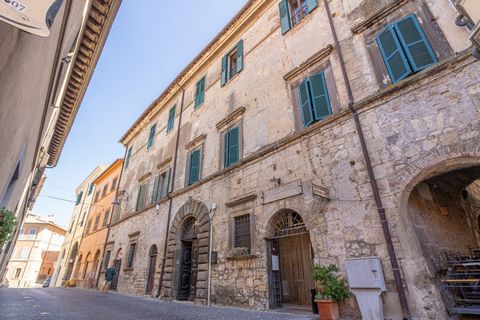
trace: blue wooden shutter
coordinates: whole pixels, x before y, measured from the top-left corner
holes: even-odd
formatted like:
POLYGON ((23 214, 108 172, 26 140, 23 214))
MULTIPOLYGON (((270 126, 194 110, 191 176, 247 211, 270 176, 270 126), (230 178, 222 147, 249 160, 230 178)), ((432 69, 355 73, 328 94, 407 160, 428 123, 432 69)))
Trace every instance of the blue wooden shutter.
POLYGON ((132 153, 132 148, 131 146, 128 150, 126 159, 125 164, 125 168, 127 168, 129 164, 132 153))
POLYGON ((162 181, 162 197, 163 197, 167 195, 169 191, 170 179, 170 169, 169 169, 164 173, 164 177, 162 181))
POLYGON ((306 0, 307 4, 307 12, 309 13, 314 10, 317 6, 317 0, 306 0))
POLYGON ((228 166, 229 166, 235 163, 239 160, 239 129, 240 128, 236 127, 229 130, 229 134, 228 149, 229 149, 228 154, 228 166))
POLYGON ((407 76, 412 73, 412 70, 403 51, 400 43, 398 39, 396 34, 391 26, 387 24, 387 26, 379 35, 376 40, 379 47, 382 56, 393 83, 397 82, 403 79, 407 76))
POLYGON ((198 81, 197 84, 196 89, 195 104, 195 108, 196 108, 201 105, 204 101, 205 83, 205 77, 204 77, 198 81))
POLYGON ((239 73, 243 68, 243 40, 240 40, 236 47, 237 66, 237 72, 235 73, 239 73))
POLYGON ((229 166, 228 164, 229 154, 229 141, 230 131, 227 131, 224 136, 224 166, 225 168, 229 166))
POLYGON ((192 152, 190 156, 190 162, 189 179, 188 183, 189 185, 194 183, 198 181, 199 180, 200 166, 200 150, 199 149, 192 151, 192 152))
POLYGON ((154 180, 153 190, 152 193, 151 202, 154 203, 157 201, 158 197, 158 190, 159 182, 160 178, 159 175, 157 175, 154 180))
POLYGON ((150 129, 150 131, 147 145, 147 149, 150 149, 148 148, 152 147, 155 135, 156 127, 155 123, 150 129))
POLYGON ((437 62, 437 59, 430 44, 425 35, 422 28, 419 23, 416 15, 410 15, 394 24, 394 29, 406 54, 409 61, 414 72, 419 71, 437 62))
POLYGON ((284 34, 287 32, 291 29, 291 25, 290 12, 289 7, 288 0, 281 0, 279 4, 279 9, 281 28, 282 34, 284 34))
POLYGON ((305 127, 312 123, 313 121, 313 116, 310 98, 308 91, 308 86, 306 78, 300 85, 298 91, 299 89, 300 103, 300 109, 302 117, 302 121, 304 126, 305 127))
POLYGON ((173 129, 174 125, 175 112, 176 106, 174 106, 170 109, 169 114, 169 115, 167 127, 167 132, 173 129))
POLYGON ((222 59, 221 79, 221 86, 225 85, 225 83, 227 82, 227 78, 228 70, 227 72, 228 64, 228 55, 225 55, 222 59))
POLYGON ((331 108, 327 89, 324 75, 323 71, 308 77, 308 81, 310 90, 314 116, 315 120, 320 120, 331 114, 331 108))

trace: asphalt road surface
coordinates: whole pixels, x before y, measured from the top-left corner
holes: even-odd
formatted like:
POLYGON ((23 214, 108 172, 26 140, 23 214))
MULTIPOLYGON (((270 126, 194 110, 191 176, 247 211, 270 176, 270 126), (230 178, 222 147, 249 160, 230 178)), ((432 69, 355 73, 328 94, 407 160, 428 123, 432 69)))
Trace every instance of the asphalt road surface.
POLYGON ((258 312, 236 308, 218 307, 202 307, 189 304, 174 302, 170 303, 146 297, 136 297, 110 293, 104 294, 94 291, 73 288, 21 289, 1 288, 0 293, 0 319, 5 320, 33 320, 60 319, 76 320, 85 319, 92 320, 96 319, 107 320, 144 320, 148 319, 171 320, 248 320, 252 319, 279 320, 304 320, 319 319, 312 316, 304 316, 273 312, 258 312))

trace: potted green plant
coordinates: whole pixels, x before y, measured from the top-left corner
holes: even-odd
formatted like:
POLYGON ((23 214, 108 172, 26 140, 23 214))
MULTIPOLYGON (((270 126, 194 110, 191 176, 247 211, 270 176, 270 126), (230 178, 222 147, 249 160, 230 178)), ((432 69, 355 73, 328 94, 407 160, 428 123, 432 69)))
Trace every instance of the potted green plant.
POLYGON ((350 295, 349 289, 345 279, 337 275, 339 269, 334 265, 325 266, 315 265, 313 272, 313 277, 316 283, 317 289, 317 293, 315 297, 315 301, 317 304, 321 320, 339 320, 339 313, 338 302, 347 299, 350 295))

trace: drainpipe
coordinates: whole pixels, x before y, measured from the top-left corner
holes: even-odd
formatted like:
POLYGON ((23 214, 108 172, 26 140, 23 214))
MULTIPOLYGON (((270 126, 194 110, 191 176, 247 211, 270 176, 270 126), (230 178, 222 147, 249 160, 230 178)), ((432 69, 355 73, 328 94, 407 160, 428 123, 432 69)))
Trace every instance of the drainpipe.
POLYGON ((354 107, 354 101, 352 91, 346 70, 345 64, 333 21, 329 6, 328 1, 324 0, 324 3, 335 45, 338 55, 340 65, 348 97, 348 106, 353 116, 356 128, 359 138, 369 178, 381 224, 386 243, 396 287, 399 295, 399 301, 401 306, 404 319, 410 319, 410 313, 400 273, 397 259, 388 223, 375 176, 361 125, 358 114, 354 107))
POLYGON ((209 225, 209 243, 208 262, 209 260, 208 267, 208 272, 207 293, 207 307, 210 307, 211 301, 211 271, 212 267, 211 263, 212 257, 212 245, 213 239, 212 228, 212 224, 214 213, 215 215, 216 204, 212 204, 209 214, 210 224, 209 225))
POLYGON ((170 190, 167 195, 169 200, 169 204, 167 218, 167 222, 165 232, 165 238, 163 250, 162 264, 160 276, 159 285, 156 297, 158 298, 160 296, 163 283, 163 279, 165 270, 166 257, 168 240, 168 235, 170 227, 171 214, 173 203, 173 199, 172 194, 174 187, 176 170, 177 164, 178 152, 180 136, 180 130, 182 122, 183 109, 184 107, 185 90, 177 81, 177 85, 181 88, 182 92, 181 103, 180 108, 179 121, 177 131, 176 141, 172 172, 170 180, 170 190))

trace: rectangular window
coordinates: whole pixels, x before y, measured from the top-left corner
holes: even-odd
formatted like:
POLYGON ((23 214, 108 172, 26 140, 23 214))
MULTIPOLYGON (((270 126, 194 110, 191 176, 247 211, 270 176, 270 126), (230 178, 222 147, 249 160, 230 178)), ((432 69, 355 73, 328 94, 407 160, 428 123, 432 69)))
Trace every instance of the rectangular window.
POLYGON ((24 228, 21 228, 19 232, 19 234, 24 234, 24 228))
POLYGON ((205 89, 205 77, 204 77, 198 81, 196 85, 195 103, 194 108, 198 108, 204 101, 205 89))
POLYGON ((102 194, 102 198, 106 196, 108 189, 108 183, 104 185, 102 194))
POLYGON ((105 212, 104 218, 103 221, 102 226, 105 227, 108 223, 110 216, 111 209, 109 207, 105 212))
POLYGON ((323 119, 332 114, 324 73, 325 72, 321 71, 304 79, 301 83, 298 88, 300 100, 300 114, 301 112, 303 126, 306 127, 312 123, 323 119))
POLYGON ((20 277, 20 275, 22 270, 21 268, 17 268, 15 272, 15 276, 14 277, 15 279, 19 279, 20 277))
POLYGON ((97 191, 95 194, 94 203, 97 203, 99 199, 100 193, 100 191, 97 191))
POLYGON ((176 106, 173 106, 169 111, 168 123, 167 126, 167 132, 170 132, 174 127, 175 114, 176 106))
POLYGON ((31 235, 35 235, 37 233, 37 229, 36 228, 32 228, 29 230, 29 234, 31 235))
POLYGON ((30 248, 26 247, 23 247, 20 254, 20 259, 24 260, 27 259, 28 259, 29 251, 30 253, 30 248))
POLYGON ((413 14, 402 19, 392 25, 388 24, 380 33, 376 39, 381 54, 393 84, 416 72, 420 71, 437 62, 437 58, 423 30, 418 21, 417 16, 413 14))
POLYGON ((236 47, 225 55, 222 59, 222 67, 221 84, 222 86, 229 80, 237 74, 243 69, 243 40, 240 40, 236 47))
POLYGON ((147 149, 150 149, 153 145, 155 137, 156 128, 156 124, 155 124, 151 126, 148 140, 147 145, 147 149))
POLYGON ((142 210, 145 206, 145 200, 146 196, 147 186, 146 184, 143 184, 139 186, 139 190, 137 198, 136 209, 136 211, 142 210))
POLYGON ((88 220, 85 232, 85 234, 89 234, 92 222, 92 219, 91 219, 89 220, 88 220))
POLYGON ((199 148, 194 150, 190 153, 188 175, 188 185, 191 185, 195 183, 200 180, 201 157, 201 149, 199 148))
POLYGON ((250 214, 234 217, 234 248, 244 248, 250 255, 251 249, 251 245, 250 222, 250 214))
POLYGON ((95 219, 94 225, 93 227, 93 231, 96 231, 98 228, 100 217, 100 215, 97 215, 95 219))
POLYGON ((158 201, 167 195, 169 187, 170 179, 170 169, 168 169, 161 174, 156 177, 154 183, 154 189, 152 193, 152 203, 154 203, 158 201))
POLYGON ((112 182, 111 189, 111 191, 114 191, 116 187, 118 181, 118 177, 115 177, 112 182))
POLYGON ((108 268, 111 254, 111 250, 107 250, 105 254, 104 261, 104 269, 106 270, 108 268))
POLYGON ((311 12, 318 6, 317 0, 281 0, 279 4, 279 8, 281 28, 282 34, 287 33, 291 28, 299 23, 311 12))
POLYGON ((82 199, 83 193, 83 192, 82 190, 77 196, 76 202, 75 205, 81 204, 80 203, 82 199))
POLYGON ((92 183, 90 183, 88 189, 88 195, 89 195, 93 192, 94 186, 94 184, 92 183))
POLYGON ((238 162, 239 158, 239 127, 234 127, 226 131, 224 138, 224 169, 238 162))
POLYGON ((127 267, 129 268, 133 268, 134 261, 136 249, 136 243, 131 243, 129 249, 128 257, 127 262, 127 267))
POLYGON ((132 152, 133 146, 132 146, 128 149, 125 162, 125 168, 127 168, 129 164, 131 156, 132 156, 132 152))

